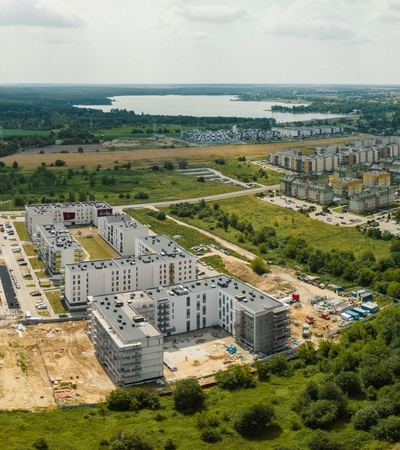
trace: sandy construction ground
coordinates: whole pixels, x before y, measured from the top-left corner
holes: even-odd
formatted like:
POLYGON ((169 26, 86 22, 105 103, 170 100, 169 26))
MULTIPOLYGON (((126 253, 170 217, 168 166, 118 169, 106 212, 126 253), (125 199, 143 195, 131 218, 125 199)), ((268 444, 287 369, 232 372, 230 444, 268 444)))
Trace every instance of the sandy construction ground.
POLYGON ((92 345, 86 333, 86 321, 28 326, 27 331, 22 331, 22 337, 8 324, 0 327, 0 409, 24 408, 31 409, 55 406, 51 377, 73 382, 77 387, 69 392, 76 398, 60 399, 60 404, 94 403, 103 398, 115 387, 110 380, 95 356, 92 345))
POLYGON ((215 373, 226 369, 232 364, 236 364, 249 363, 253 361, 253 356, 235 342, 233 337, 227 333, 219 329, 208 328, 208 329, 167 338, 164 342, 164 357, 168 359, 178 370, 172 371, 164 365, 164 376, 169 383, 185 378, 200 378, 215 374, 215 373), (231 345, 236 347, 237 352, 231 356, 227 350, 231 345))

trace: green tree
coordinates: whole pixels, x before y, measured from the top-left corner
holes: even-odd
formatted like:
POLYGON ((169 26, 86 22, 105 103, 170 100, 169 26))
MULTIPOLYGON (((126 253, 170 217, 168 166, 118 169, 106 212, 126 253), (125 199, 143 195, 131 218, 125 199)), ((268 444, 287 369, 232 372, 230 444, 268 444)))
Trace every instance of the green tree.
POLYGON ((74 191, 72 190, 70 190, 68 196, 69 194, 69 202, 76 202, 76 196, 74 191))
POLYGON ((173 391, 173 398, 175 409, 182 412, 201 409, 203 407, 205 399, 205 394, 197 380, 191 379, 184 379, 177 382, 173 391))
POLYGON ((238 412, 234 420, 233 425, 236 431, 242 435, 247 436, 253 436, 257 435, 265 430, 266 426, 270 423, 273 418, 275 414, 273 407, 258 403, 260 404, 255 404, 238 412))
POLYGON ((163 168, 170 171, 174 170, 174 166, 172 162, 168 161, 166 162, 165 162, 163 167, 165 167, 163 168))
POLYGON ((312 342, 305 342, 299 346, 297 354, 298 358, 308 365, 315 364, 317 361, 317 357, 314 345, 312 342))
POLYGON ((110 444, 109 449, 112 450, 153 450, 153 445, 145 440, 144 438, 137 434, 137 432, 128 430, 123 430, 125 431, 120 432, 110 440, 110 444))
POLYGON ((400 299, 400 282, 394 281, 392 282, 390 282, 387 288, 387 295, 395 298, 400 299))
POLYGON ((251 261, 250 266, 253 271, 258 274, 261 275, 265 273, 269 273, 271 271, 270 270, 264 260, 261 256, 257 256, 251 261))
POLYGON ((119 389, 115 389, 106 396, 106 400, 107 406, 110 410, 119 411, 129 411, 131 404, 131 398, 127 390, 119 389))
POLYGON ((49 448, 49 446, 45 438, 40 438, 36 440, 35 440, 33 444, 33 448, 36 450, 48 450, 49 448))
POLYGON ((178 165, 179 169, 187 169, 188 167, 188 161, 186 159, 180 158, 178 161, 178 165))
POLYGON ((77 151, 79 153, 83 153, 84 151, 85 150, 81 147, 79 147, 77 151))
POLYGON ((269 366, 259 360, 256 360, 253 365, 257 372, 257 376, 259 381, 269 381, 270 377, 270 373, 269 366))
POLYGON ((310 438, 307 443, 309 450, 339 450, 341 447, 337 440, 325 431, 321 430, 315 430, 312 434, 310 438))
POLYGON ((247 389, 255 387, 256 384, 253 375, 252 375, 250 366, 246 365, 234 364, 226 371, 219 372, 215 375, 215 379, 217 383, 217 386, 223 389, 232 390, 243 388, 247 389))
POLYGON ((350 371, 351 372, 340 372, 336 377, 335 381, 343 393, 351 396, 355 396, 361 393, 361 380, 358 373, 350 371))
POLYGON ((368 431, 373 426, 377 424, 379 417, 377 410, 372 406, 367 406, 359 409, 354 415, 352 419, 353 426, 357 430, 361 430, 368 431))
POLYGON ((19 166, 17 161, 14 161, 12 165, 12 168, 15 170, 17 170, 19 166))

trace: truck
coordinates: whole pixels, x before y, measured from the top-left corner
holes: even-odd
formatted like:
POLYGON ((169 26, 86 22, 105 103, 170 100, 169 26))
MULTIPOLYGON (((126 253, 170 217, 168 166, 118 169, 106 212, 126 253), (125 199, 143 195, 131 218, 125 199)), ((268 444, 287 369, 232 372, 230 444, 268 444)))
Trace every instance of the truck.
POLYGON ((320 316, 321 318, 326 320, 330 320, 330 316, 327 312, 323 312, 320 316))
POLYGON ((29 320, 31 319, 31 315, 30 311, 26 311, 25 313, 25 317, 28 321, 29 320))
POLYGON ((306 339, 310 337, 310 333, 309 324, 303 324, 302 330, 302 334, 303 338, 307 338, 306 339))
POLYGON ((307 315, 305 319, 308 325, 309 324, 313 324, 314 322, 314 317, 312 316, 307 315))
POLYGON ((298 293, 292 293, 292 295, 290 303, 292 304, 300 301, 300 294, 298 293))

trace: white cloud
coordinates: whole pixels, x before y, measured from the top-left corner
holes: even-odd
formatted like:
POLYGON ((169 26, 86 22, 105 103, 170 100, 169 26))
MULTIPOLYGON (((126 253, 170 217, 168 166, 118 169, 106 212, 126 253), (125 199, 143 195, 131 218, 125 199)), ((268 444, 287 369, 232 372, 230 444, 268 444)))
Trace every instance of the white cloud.
POLYGON ((223 6, 217 6, 203 5, 197 6, 189 4, 183 4, 180 0, 176 5, 176 9, 181 16, 191 21, 195 21, 211 23, 231 23, 236 21, 248 19, 251 16, 243 6, 239 5, 231 7, 223 6))
POLYGON ((34 27, 57 28, 78 28, 84 25, 84 21, 77 16, 69 16, 39 5, 37 0, 18 0, 16 1, 0 2, 0 5, 2 9, 0 16, 0 26, 25 26, 34 27))

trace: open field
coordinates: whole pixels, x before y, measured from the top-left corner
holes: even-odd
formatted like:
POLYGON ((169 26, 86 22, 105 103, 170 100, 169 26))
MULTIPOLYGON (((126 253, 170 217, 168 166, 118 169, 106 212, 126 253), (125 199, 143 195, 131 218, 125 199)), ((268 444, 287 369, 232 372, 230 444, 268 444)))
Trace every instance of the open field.
POLYGON ((46 296, 55 314, 66 313, 70 312, 69 311, 64 305, 62 301, 61 300, 60 295, 61 295, 59 290, 55 290, 57 291, 49 291, 45 293, 46 296))
POLYGON ((22 331, 22 337, 9 325, 5 325, 0 328, 0 347, 4 355, 1 359, 4 361, 0 371, 0 409, 9 409, 22 408, 31 410, 37 408, 55 406, 52 388, 49 376, 53 376, 68 381, 72 377, 77 386, 74 392, 79 394, 75 400, 63 400, 67 403, 90 403, 98 401, 100 397, 104 397, 114 387, 95 357, 92 345, 86 334, 86 321, 54 324, 40 324, 28 327, 26 331, 22 331))
POLYGON ((30 130, 26 129, 27 130, 19 129, 11 129, 3 128, 2 131, 4 138, 6 138, 10 136, 27 136, 32 135, 45 136, 45 137, 49 136, 49 134, 51 130, 33 130, 35 129, 30 130))
MULTIPOLYGON (((245 220, 252 223, 254 229, 266 226, 275 228, 277 238, 287 238, 291 236, 300 236, 314 247, 326 250, 333 249, 344 249, 353 251, 356 256, 371 249, 377 258, 382 258, 387 256, 390 244, 385 241, 377 241, 362 234, 354 228, 348 228, 333 226, 323 222, 309 218, 298 212, 273 205, 253 196, 249 195, 225 200, 219 200, 218 203, 223 211, 230 214, 234 213, 238 215, 239 220, 245 220)), ((228 241, 237 243, 237 237, 240 233, 231 227, 225 232, 223 228, 216 227, 216 220, 208 218, 204 220, 185 218, 178 218, 183 222, 208 230, 213 227, 212 232, 228 241)), ((257 246, 247 242, 240 245, 251 251, 257 252, 257 246)), ((272 249, 267 252, 267 259, 277 256, 272 249)), ((169 213, 169 208, 164 208, 165 213, 169 213)))
MULTIPOLYGON (((184 158, 188 160, 190 164, 197 164, 206 161, 212 161, 217 158, 226 156, 246 156, 247 159, 258 158, 264 158, 269 153, 284 149, 293 148, 300 149, 305 153, 313 151, 314 147, 319 146, 324 146, 336 144, 343 144, 351 138, 331 138, 299 142, 276 142, 268 144, 240 145, 235 145, 200 147, 193 147, 169 149, 147 149, 123 150, 104 152, 98 152, 95 159, 91 153, 72 153, 62 154, 62 159, 66 161, 67 166, 73 168, 77 168, 84 164, 87 169, 93 169, 99 164, 105 167, 111 167, 117 158, 120 164, 130 162, 142 166, 147 167, 154 164, 162 164, 167 160, 175 161, 180 158, 184 158)), ((26 170, 34 170, 42 161, 49 165, 54 162, 55 154, 42 154, 33 159, 31 155, 21 153, 1 158, 8 165, 12 165, 15 160, 26 170)))

